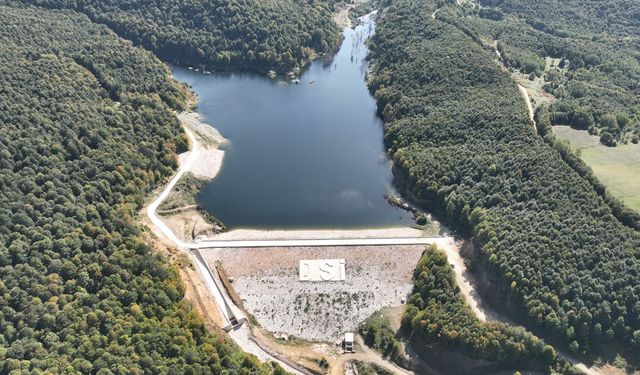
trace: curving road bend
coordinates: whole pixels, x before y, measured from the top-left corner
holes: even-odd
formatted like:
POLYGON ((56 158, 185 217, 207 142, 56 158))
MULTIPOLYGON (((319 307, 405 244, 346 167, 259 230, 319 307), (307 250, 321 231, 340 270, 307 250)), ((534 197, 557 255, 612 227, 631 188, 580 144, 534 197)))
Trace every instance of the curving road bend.
POLYGON ((180 165, 178 171, 158 196, 147 208, 147 215, 153 224, 176 246, 180 248, 191 248, 190 244, 179 239, 175 234, 158 216, 156 212, 157 209, 160 205, 169 195, 172 190, 185 173, 190 170, 198 154, 197 151, 200 150, 201 146, 191 131, 183 126, 185 132, 190 140, 192 152, 189 157, 184 163, 180 165))
MULTIPOLYGON (((184 129, 191 143, 191 154, 187 160, 180 166, 177 172, 164 189, 152 203, 147 208, 147 215, 151 221, 163 234, 170 241, 177 247, 188 250, 190 256, 199 270, 212 297, 217 304, 223 316, 229 320, 230 299, 226 299, 223 289, 215 282, 212 274, 206 265, 199 258, 199 254, 195 254, 190 250, 198 247, 196 244, 188 243, 179 239, 157 215, 156 210, 168 196, 176 184, 185 173, 190 170, 201 146, 191 131, 184 126, 184 129)), ((247 327, 243 329, 237 329, 231 332, 230 335, 239 347, 244 351, 252 354, 264 361, 271 361, 276 362, 284 368, 287 372, 295 374, 302 375, 302 373, 291 367, 291 366, 263 350, 253 343, 250 339, 251 334, 247 327)))

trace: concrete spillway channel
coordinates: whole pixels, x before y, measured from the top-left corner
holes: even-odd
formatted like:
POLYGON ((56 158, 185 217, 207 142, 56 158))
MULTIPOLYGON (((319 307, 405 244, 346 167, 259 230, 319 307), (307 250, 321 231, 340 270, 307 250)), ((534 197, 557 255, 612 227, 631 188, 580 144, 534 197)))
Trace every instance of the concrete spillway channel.
POLYGON ((223 328, 225 331, 229 331, 240 325, 242 325, 246 318, 242 312, 233 302, 227 293, 217 273, 211 270, 202 257, 199 249, 190 249, 189 251, 194 262, 198 268, 202 276, 209 291, 214 298, 219 308, 223 321, 223 328))
POLYGON ((193 262, 195 263, 202 276, 209 291, 214 298, 222 317, 223 323, 223 329, 228 332, 237 344, 245 351, 255 355, 262 361, 274 361, 279 363, 287 372, 298 375, 310 374, 308 371, 294 363, 290 362, 280 355, 271 351, 253 338, 250 330, 246 325, 242 327, 246 317, 242 312, 233 302, 227 293, 217 273, 212 271, 202 257, 199 249, 189 249, 189 253, 193 262))

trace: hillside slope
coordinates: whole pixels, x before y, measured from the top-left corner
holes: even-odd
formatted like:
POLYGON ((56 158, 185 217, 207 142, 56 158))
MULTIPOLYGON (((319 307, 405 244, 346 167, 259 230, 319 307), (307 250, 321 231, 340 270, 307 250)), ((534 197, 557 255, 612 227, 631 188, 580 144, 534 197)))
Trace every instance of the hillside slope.
POLYGON ((170 109, 184 106, 186 92, 171 79, 167 68, 147 52, 120 39, 105 27, 91 23, 88 18, 74 13, 0 6, 0 191, 0 373, 19 371, 55 373, 236 373, 241 370, 253 373, 271 373, 272 369, 243 354, 226 339, 209 334, 200 319, 183 299, 183 287, 176 272, 145 245, 132 218, 150 189, 170 174, 176 166, 175 152, 187 148, 178 121, 170 109))
POLYGON ((264 71, 271 69, 283 72, 305 64, 315 54, 327 53, 337 45, 340 39, 340 33, 332 18, 333 5, 329 2, 320 0, 210 0, 184 1, 155 0, 149 1, 91 0, 68 1, 64 0, 21 0, 22 3, 57 9, 66 8, 87 14, 93 21, 105 24, 121 36, 153 52, 163 60, 180 65, 202 66, 208 69, 237 69, 246 68, 264 71))
POLYGON ((588 182, 565 163, 557 152, 536 135, 516 86, 494 60, 495 54, 481 46, 461 28, 433 17, 436 1, 396 0, 380 21, 372 46, 374 64, 371 84, 385 120, 386 141, 398 172, 415 196, 443 215, 461 231, 470 234, 482 249, 482 265, 495 280, 500 301, 517 300, 518 310, 528 320, 549 332, 549 336, 561 339, 575 352, 591 352, 604 349, 613 342, 637 348, 640 342, 640 233, 622 225, 588 182))
POLYGON ((637 83, 640 78, 640 16, 640 2, 625 0, 614 0, 603 2, 584 0, 559 1, 555 0, 530 1, 524 0, 480 0, 482 7, 450 8, 441 14, 444 18, 457 19, 482 39, 496 43, 504 62, 513 69, 543 78, 544 90, 560 99, 551 106, 554 124, 570 125, 600 136, 603 144, 610 146, 631 141, 638 143, 640 136, 640 87, 637 83), (557 61, 544 61, 550 57, 557 61))

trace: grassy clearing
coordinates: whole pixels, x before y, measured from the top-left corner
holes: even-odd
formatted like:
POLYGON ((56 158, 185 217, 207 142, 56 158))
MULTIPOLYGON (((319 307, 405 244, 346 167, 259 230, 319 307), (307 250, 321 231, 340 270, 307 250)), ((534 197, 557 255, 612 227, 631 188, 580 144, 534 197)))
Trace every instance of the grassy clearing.
POLYGON ((593 170, 598 179, 605 185, 612 195, 620 199, 629 207, 640 212, 640 144, 634 144, 620 145, 616 147, 608 147, 601 144, 598 137, 589 134, 585 131, 576 130, 566 126, 557 126, 553 128, 555 135, 560 139, 568 141, 571 145, 580 151, 580 156, 593 170))

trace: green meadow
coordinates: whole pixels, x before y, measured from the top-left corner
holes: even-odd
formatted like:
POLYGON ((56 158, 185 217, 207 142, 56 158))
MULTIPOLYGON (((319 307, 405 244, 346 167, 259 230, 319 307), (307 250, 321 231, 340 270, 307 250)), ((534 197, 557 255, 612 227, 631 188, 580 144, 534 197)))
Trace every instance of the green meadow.
POLYGON ((554 126, 554 134, 560 139, 568 141, 573 147, 580 151, 581 158, 591 167, 598 178, 614 196, 622 200, 627 205, 635 210, 640 211, 640 144, 628 144, 615 147, 608 147, 600 144, 598 136, 591 135, 587 132, 573 129, 568 126, 554 126))

